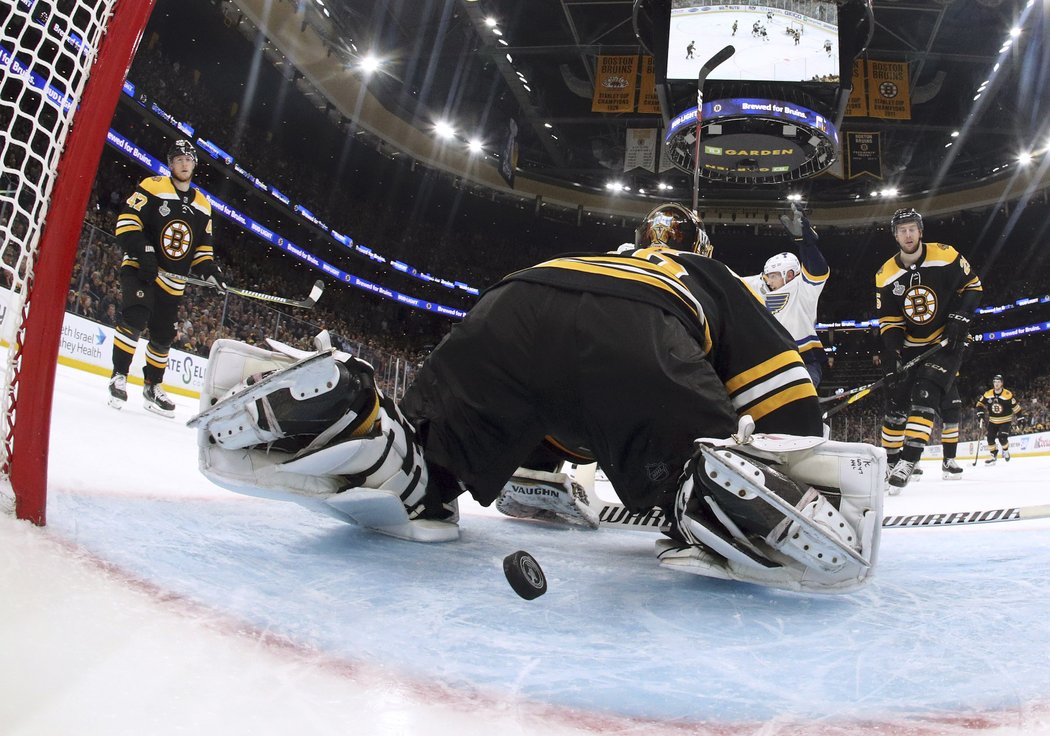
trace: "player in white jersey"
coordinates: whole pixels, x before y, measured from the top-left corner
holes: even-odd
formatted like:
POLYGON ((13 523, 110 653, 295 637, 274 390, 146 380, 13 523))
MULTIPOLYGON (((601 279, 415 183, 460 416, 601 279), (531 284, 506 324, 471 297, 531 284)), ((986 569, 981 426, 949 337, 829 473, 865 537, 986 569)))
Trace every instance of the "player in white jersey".
POLYGON ((759 294, 767 308, 788 331, 798 347, 814 385, 819 385, 826 360, 825 350, 815 330, 818 301, 831 271, 818 245, 818 236, 805 215, 792 203, 792 217, 781 216, 781 220, 799 247, 799 257, 790 252, 779 253, 766 262, 762 274, 743 277, 746 283, 759 294))

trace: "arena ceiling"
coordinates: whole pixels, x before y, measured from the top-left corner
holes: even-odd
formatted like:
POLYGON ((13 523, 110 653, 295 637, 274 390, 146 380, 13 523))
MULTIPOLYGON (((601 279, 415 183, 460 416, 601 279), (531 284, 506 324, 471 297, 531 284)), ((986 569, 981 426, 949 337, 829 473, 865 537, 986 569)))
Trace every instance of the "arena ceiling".
MULTIPOLYGON (((676 169, 658 176, 638 169, 624 173, 622 167, 627 128, 660 125, 661 116, 592 113, 591 98, 598 55, 646 54, 635 34, 632 0, 299 0, 304 17, 351 66, 373 53, 382 65, 369 78, 369 89, 390 109, 423 130, 445 120, 457 130, 460 143, 476 136, 488 151, 498 152, 511 117, 519 124, 520 170, 529 177, 600 191, 612 180, 622 181, 636 197, 639 189, 659 198, 658 183, 669 183, 682 199, 691 191, 692 176, 676 169)), ((704 198, 731 201, 768 200, 796 191, 811 201, 842 202, 870 196, 874 190, 896 188, 902 195, 960 190, 1014 171, 1023 152, 1036 154, 1029 166, 1042 166, 1049 138, 1050 57, 1047 52, 1046 0, 874 0, 874 31, 865 53, 868 59, 909 62, 912 116, 907 122, 845 117, 840 130, 881 133, 882 180, 867 175, 846 181, 823 174, 791 185, 703 183, 704 198)))

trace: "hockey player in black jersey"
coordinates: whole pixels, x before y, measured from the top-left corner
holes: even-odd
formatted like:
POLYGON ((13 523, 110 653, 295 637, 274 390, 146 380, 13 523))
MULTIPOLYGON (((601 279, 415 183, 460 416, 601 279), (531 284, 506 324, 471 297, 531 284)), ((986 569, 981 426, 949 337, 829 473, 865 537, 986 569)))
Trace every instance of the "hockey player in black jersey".
POLYGON ((114 335, 113 372, 109 385, 109 405, 120 410, 127 399, 127 377, 142 331, 149 329, 144 368, 144 407, 163 416, 173 416, 175 406, 162 387, 170 346, 174 337, 177 308, 186 285, 167 274, 187 275, 192 267, 220 291, 225 291, 224 276, 213 258, 213 229, 210 204, 204 195, 190 184, 197 162, 197 152, 189 141, 177 140, 168 153, 167 160, 171 175, 144 178, 127 200, 117 219, 115 234, 124 254, 120 274, 122 301, 120 316, 114 335))
POLYGON ((995 465, 1000 448, 1005 461, 1010 461, 1009 444, 1009 435, 1014 421, 1023 422, 1019 404, 1013 392, 1004 387, 1002 375, 993 376, 992 387, 979 397, 976 403, 976 411, 979 424, 987 427, 986 441, 991 457, 984 462, 989 465, 995 465))
POLYGON ((950 245, 923 242, 922 217, 914 209, 899 209, 889 222, 900 251, 882 265, 875 276, 876 304, 882 342, 881 365, 893 377, 887 399, 887 410, 882 429, 882 445, 887 451, 890 464, 889 493, 895 496, 908 483, 928 441, 938 412, 944 424, 942 434, 955 442, 945 441, 942 469, 945 475, 957 476, 961 469, 955 459, 961 408, 956 380, 963 358, 971 318, 980 301, 982 287, 980 279, 963 256, 950 245), (899 367, 939 341, 946 345, 906 375, 899 375, 899 367))
POLYGON ((874 446, 825 441, 815 389, 792 339, 734 272, 697 252, 709 246, 701 221, 685 206, 670 204, 656 208, 643 223, 641 247, 622 252, 561 256, 509 275, 489 290, 425 361, 399 405, 376 389, 370 365, 351 356, 321 351, 292 368, 281 350, 264 350, 233 341, 218 341, 212 349, 197 426, 201 472, 222 486, 253 493, 290 493, 320 501, 363 526, 414 541, 449 541, 459 537, 457 497, 465 492, 514 516, 598 526, 587 492, 553 467, 541 471, 537 462, 557 456, 598 462, 626 507, 640 512, 660 507, 672 523, 657 548, 660 564, 672 569, 790 589, 837 593, 863 586, 873 569, 879 538, 885 455, 874 446))

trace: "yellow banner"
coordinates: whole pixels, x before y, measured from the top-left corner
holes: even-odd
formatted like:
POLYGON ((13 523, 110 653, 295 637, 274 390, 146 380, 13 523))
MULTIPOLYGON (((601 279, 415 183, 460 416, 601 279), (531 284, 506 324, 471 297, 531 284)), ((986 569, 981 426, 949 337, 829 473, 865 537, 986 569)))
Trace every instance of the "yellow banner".
POLYGON ((911 120, 908 62, 890 62, 867 59, 867 84, 869 109, 868 116, 888 119, 911 120))
POLYGON ((655 64, 653 56, 644 56, 642 64, 641 85, 640 97, 638 103, 638 113, 650 113, 661 114, 660 105, 656 90, 655 77, 655 64))
POLYGON ((638 57, 634 55, 628 56, 599 56, 592 103, 592 112, 633 112, 637 93, 637 79, 638 57))
POLYGON ((865 117, 869 115, 869 108, 865 85, 865 61, 859 58, 854 60, 852 72, 852 90, 845 111, 845 117, 865 117))

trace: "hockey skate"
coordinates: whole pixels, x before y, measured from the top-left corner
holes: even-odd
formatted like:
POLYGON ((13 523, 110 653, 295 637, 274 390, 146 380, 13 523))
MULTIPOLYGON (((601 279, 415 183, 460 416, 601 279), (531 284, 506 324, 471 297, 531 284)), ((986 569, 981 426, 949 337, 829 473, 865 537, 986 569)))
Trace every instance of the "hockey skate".
POLYGON ((888 479, 888 487, 887 491, 889 495, 894 496, 899 495, 903 488, 907 485, 911 478, 915 466, 914 462, 908 461, 903 459, 898 461, 890 472, 888 479))
POLYGON ((913 468, 911 477, 910 482, 918 482, 922 480, 923 474, 923 470, 917 462, 914 468, 913 468))
POLYGON ((1004 449, 1003 452, 1003 458, 1005 462, 1009 462, 1011 458, 1009 451, 1004 449))
POLYGON ((165 417, 174 417, 175 409, 175 405, 171 400, 163 389, 159 384, 154 384, 146 383, 143 390, 144 406, 147 410, 165 417))
POLYGON ((127 376, 116 372, 111 378, 108 385, 110 397, 107 404, 114 409, 120 410, 126 402, 128 397, 127 392, 127 376))
POLYGON ((963 472, 963 468, 959 466, 955 458, 950 458, 942 460, 942 479, 948 480, 953 479, 957 480, 960 479, 963 472))
POLYGON ((996 454, 992 454, 992 456, 984 461, 987 466, 995 465, 997 460, 997 456, 996 454))
POLYGON ((590 506, 587 489, 564 473, 556 473, 520 468, 504 486, 495 502, 496 508, 505 515, 517 518, 536 519, 542 521, 557 522, 597 529, 600 523, 598 511, 590 506))

